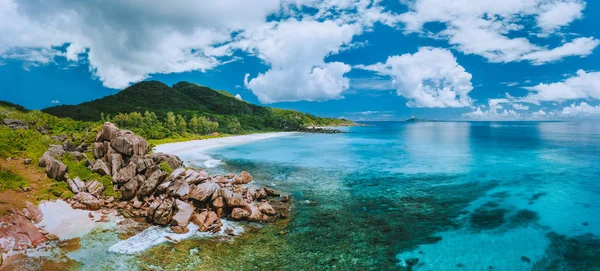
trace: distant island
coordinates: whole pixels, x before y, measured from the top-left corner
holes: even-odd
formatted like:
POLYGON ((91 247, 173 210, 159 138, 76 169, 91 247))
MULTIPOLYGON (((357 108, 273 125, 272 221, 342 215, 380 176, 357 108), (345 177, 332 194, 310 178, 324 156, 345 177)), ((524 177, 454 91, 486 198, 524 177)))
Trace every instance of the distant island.
POLYGON ((422 119, 414 117, 412 117, 408 119, 404 122, 432 122, 432 120, 422 119))

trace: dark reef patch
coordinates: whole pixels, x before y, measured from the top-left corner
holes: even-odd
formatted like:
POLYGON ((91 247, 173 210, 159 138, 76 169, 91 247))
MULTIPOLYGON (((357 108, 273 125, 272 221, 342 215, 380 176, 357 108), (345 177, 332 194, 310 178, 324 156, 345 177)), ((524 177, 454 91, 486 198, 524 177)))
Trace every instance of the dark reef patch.
POLYGON ((591 271, 595 271, 600 270, 600 237, 591 234, 587 234, 574 237, 569 237, 552 232, 546 236, 552 241, 546 251, 546 256, 534 264, 532 270, 539 271, 545 270, 554 271, 578 271, 582 270, 591 271))
POLYGON ((499 227, 503 225, 506 221, 505 217, 508 211, 508 210, 500 208, 495 208, 493 209, 481 207, 474 211, 470 216, 470 225, 472 229, 479 230, 485 230, 494 229, 499 227))
POLYGON ((539 215, 535 212, 530 210, 525 209, 521 210, 520 210, 513 215, 510 219, 510 226, 513 227, 526 226, 539 220, 539 215))

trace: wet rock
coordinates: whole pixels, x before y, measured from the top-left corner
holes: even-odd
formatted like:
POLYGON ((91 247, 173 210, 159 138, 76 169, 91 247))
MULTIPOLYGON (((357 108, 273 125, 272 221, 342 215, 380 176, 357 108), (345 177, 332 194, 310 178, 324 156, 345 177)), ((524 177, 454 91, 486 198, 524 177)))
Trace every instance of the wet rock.
POLYGON ((250 212, 241 208, 237 207, 239 208, 233 208, 232 212, 231 213, 231 218, 237 220, 244 220, 249 218, 250 214, 250 212))
POLYGON ((260 211, 264 214, 269 216, 273 216, 276 215, 276 211, 274 209, 269 203, 265 201, 266 202, 262 202, 258 207, 260 211))
POLYGON ((246 206, 248 208, 250 212, 250 216, 248 218, 249 221, 254 222, 258 222, 262 220, 263 216, 262 212, 260 210, 257 206, 253 204, 250 204, 246 206))
POLYGON ((65 176, 67 172, 68 169, 66 165, 59 161, 54 158, 48 158, 46 161, 46 172, 48 177, 57 180, 65 180, 65 176))
POLYGON ((185 234, 189 232, 189 229, 185 227, 179 226, 172 226, 171 229, 174 232, 172 233, 179 234, 185 234))
POLYGON ((247 203, 246 202, 240 193, 234 193, 231 197, 227 198, 226 197, 226 202, 229 207, 242 207, 246 206, 247 203))
POLYGON ((246 184, 252 181, 252 177, 248 172, 244 171, 242 171, 239 175, 235 176, 234 180, 233 181, 234 184, 246 184))
POLYGON ((13 215, 8 215, 0 216, 0 254, 13 250, 22 250, 31 247, 35 247, 47 241, 47 237, 42 234, 39 229, 35 226, 31 220, 26 217, 19 211, 15 211, 13 215))
POLYGON ((165 225, 169 224, 172 218, 173 212, 174 202, 175 202, 173 198, 167 198, 160 198, 153 202, 150 206, 148 210, 148 217, 149 221, 159 225, 165 225))
POLYGON ((103 201, 102 201, 91 194, 86 192, 79 192, 79 193, 75 195, 72 199, 72 207, 78 209, 92 210, 96 210, 100 209, 103 204, 103 201))
POLYGON ((223 208, 225 204, 225 201, 223 197, 217 197, 216 199, 212 201, 212 205, 216 208, 223 208))
POLYGON ((111 171, 107 163, 99 159, 94 162, 92 167, 92 171, 101 175, 101 176, 110 175, 111 175, 111 171))
POLYGON ((218 185, 212 182, 206 182, 199 185, 193 186, 190 190, 188 196, 191 200, 192 199, 196 200, 200 202, 205 202, 210 199, 211 199, 214 193, 219 189, 218 185))
POLYGON ((175 214, 172 218, 172 224, 176 226, 180 226, 185 227, 188 225, 194 212, 195 208, 190 204, 181 200, 177 199, 176 201, 175 199, 175 206, 177 210, 175 214))

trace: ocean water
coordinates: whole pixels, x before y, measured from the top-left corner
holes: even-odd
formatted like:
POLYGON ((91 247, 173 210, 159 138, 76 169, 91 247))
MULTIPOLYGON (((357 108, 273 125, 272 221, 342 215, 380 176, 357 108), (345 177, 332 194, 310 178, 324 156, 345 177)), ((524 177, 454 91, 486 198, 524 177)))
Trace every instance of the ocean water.
POLYGON ((600 270, 600 122, 433 122, 423 123, 377 122, 370 126, 349 128, 348 134, 300 134, 268 139, 247 144, 209 150, 204 154, 185 153, 181 157, 190 163, 201 166, 207 155, 222 162, 211 172, 248 170, 261 185, 272 186, 294 196, 296 215, 286 228, 286 234, 275 238, 285 239, 284 246, 268 260, 281 269, 403 270, 600 270))
POLYGON ((87 270, 102 264, 84 264, 93 259, 107 259, 104 269, 120 265, 127 269, 160 270, 180 269, 197 270, 533 270, 600 270, 600 122, 428 122, 424 123, 376 122, 372 126, 348 128, 349 134, 311 134, 299 133, 232 146, 224 146, 199 152, 185 152, 178 154, 189 165, 205 168, 211 173, 250 171, 257 185, 266 185, 291 195, 293 200, 293 217, 284 223, 253 225, 243 236, 222 241, 209 238, 192 238, 177 245, 165 243, 137 254, 116 252, 115 246, 121 249, 136 245, 116 240, 115 234, 105 233, 101 236, 82 238, 82 242, 97 245, 92 257, 85 246, 76 254, 87 270))

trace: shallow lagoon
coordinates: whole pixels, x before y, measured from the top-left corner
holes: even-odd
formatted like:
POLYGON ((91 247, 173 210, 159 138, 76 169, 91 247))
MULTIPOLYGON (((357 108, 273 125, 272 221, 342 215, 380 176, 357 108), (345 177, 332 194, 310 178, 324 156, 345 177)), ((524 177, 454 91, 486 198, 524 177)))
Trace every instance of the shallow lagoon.
MULTIPOLYGON (((190 238, 177 245, 165 243, 135 255, 121 255, 98 251, 116 264, 119 259, 128 261, 126 266, 155 270, 178 268, 185 269, 245 270, 249 269, 304 270, 555 270, 600 270, 600 152, 600 123, 532 122, 472 123, 464 122, 398 123, 389 122, 366 127, 352 127, 348 134, 295 134, 238 145, 207 150, 203 153, 185 152, 178 154, 189 164, 204 168, 209 161, 210 173, 250 171, 259 185, 266 185, 291 194, 294 200, 293 219, 270 225, 247 225, 246 234, 236 238, 190 238)), ((113 235, 106 233, 105 239, 115 241, 113 235)))

